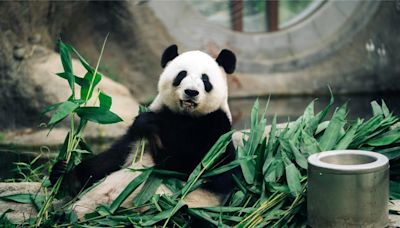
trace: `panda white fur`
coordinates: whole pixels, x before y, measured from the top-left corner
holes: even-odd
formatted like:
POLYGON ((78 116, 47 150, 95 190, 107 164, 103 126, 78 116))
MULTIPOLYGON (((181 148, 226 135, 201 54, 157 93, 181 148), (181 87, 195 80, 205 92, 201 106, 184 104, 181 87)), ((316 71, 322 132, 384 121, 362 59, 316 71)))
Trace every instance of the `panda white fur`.
MULTIPOLYGON (((86 187, 107 176, 102 182, 85 194, 72 206, 79 217, 94 210, 99 204, 110 204, 127 185, 141 173, 137 171, 133 172, 128 169, 120 169, 132 163, 132 148, 137 140, 145 137, 149 143, 149 153, 146 153, 141 161, 132 165, 135 169, 154 166, 164 169, 190 174, 208 151, 221 135, 231 130, 231 114, 227 103, 228 94, 226 74, 234 73, 236 62, 235 56, 230 50, 223 49, 216 59, 201 51, 190 51, 179 55, 175 44, 165 50, 161 59, 161 64, 164 69, 158 83, 158 95, 149 107, 150 111, 138 115, 127 133, 113 144, 108 150, 81 163, 71 171, 65 174, 63 184, 75 193, 86 187)), ((215 206, 220 204, 223 196, 233 188, 232 173, 228 172, 210 178, 201 188, 189 194, 184 200, 189 207, 215 206)), ((51 182, 55 182, 59 176, 65 172, 65 161, 59 161, 54 166, 50 178, 51 182)), ((227 164, 235 159, 235 151, 232 143, 230 143, 219 165, 227 164)), ((141 185, 122 205, 128 207, 141 188, 141 185)), ((156 194, 171 194, 170 190, 162 184, 156 194)))

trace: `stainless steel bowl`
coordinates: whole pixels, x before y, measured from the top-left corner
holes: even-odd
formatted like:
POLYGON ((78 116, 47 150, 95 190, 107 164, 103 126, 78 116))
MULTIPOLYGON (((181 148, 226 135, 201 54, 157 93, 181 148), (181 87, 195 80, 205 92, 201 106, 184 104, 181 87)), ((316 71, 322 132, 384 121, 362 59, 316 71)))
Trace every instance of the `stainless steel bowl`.
POLYGON ((351 150, 339 150, 335 151, 327 151, 312 155, 308 159, 308 183, 307 200, 308 224, 312 227, 384 227, 388 224, 388 207, 389 166, 388 159, 383 155, 374 152, 351 150))

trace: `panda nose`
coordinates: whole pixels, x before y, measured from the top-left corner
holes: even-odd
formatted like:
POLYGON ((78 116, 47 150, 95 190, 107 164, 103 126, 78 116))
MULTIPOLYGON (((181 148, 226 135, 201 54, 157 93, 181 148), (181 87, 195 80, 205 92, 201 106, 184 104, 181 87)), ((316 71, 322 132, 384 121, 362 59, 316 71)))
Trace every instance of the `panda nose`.
POLYGON ((196 90, 187 89, 183 91, 185 92, 185 94, 189 97, 195 97, 200 93, 196 90))

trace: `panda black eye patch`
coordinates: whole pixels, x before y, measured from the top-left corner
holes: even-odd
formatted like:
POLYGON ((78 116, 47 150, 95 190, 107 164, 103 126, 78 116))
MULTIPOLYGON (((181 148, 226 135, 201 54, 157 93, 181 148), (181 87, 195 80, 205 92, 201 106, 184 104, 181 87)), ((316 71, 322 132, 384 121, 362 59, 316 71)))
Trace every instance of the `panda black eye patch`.
POLYGON ((173 81, 173 86, 175 86, 175 87, 180 85, 181 81, 187 76, 187 71, 180 71, 176 77, 173 81))
POLYGON ((213 88, 212 84, 210 83, 209 78, 207 74, 202 74, 202 80, 204 84, 205 90, 206 92, 210 92, 213 88))

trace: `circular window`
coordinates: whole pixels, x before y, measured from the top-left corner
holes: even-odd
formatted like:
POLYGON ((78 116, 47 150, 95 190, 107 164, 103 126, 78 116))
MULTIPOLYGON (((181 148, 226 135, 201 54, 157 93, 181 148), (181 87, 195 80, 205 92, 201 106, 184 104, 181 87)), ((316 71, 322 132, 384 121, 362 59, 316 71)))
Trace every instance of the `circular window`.
POLYGON ((232 1, 228 0, 209 0, 205 1, 197 0, 187 0, 193 7, 196 10, 209 21, 230 29, 243 32, 270 32, 275 31, 289 27, 299 22, 314 12, 325 0, 304 0, 300 1, 288 0, 275 0, 277 1, 261 0, 257 1, 251 0, 236 0, 232 1))

